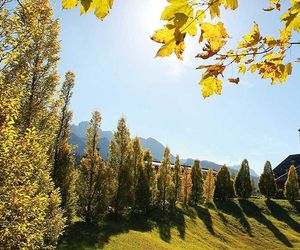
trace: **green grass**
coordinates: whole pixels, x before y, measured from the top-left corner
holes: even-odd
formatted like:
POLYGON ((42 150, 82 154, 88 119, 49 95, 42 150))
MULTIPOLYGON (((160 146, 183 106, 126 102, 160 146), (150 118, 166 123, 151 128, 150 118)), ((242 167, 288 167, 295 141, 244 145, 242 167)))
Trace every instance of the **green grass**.
POLYGON ((204 206, 199 206, 196 208, 185 208, 179 207, 175 213, 167 215, 157 211, 148 216, 137 215, 130 219, 117 221, 107 218, 102 224, 97 226, 78 221, 69 227, 59 246, 59 249, 125 249, 129 250, 134 249, 184 249, 188 250, 193 249, 263 249, 267 250, 272 249, 300 249, 300 201, 292 205, 288 201, 276 200, 267 201, 263 199, 251 199, 249 200, 237 200, 225 202, 217 202, 214 207, 208 208, 204 206))

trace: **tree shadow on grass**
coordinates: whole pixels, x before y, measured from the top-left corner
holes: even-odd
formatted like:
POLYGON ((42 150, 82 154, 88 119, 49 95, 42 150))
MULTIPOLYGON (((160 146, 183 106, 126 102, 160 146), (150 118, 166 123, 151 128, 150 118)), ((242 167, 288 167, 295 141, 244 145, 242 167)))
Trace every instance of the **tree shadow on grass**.
POLYGON ((229 200, 225 201, 215 200, 215 204, 218 210, 219 210, 225 213, 234 217, 239 221, 246 233, 247 233, 251 236, 253 236, 252 234, 251 227, 244 214, 240 207, 234 202, 235 201, 229 200))
POLYGON ((75 249, 93 248, 102 249, 109 241, 110 237, 116 235, 127 232, 131 230, 142 232, 150 231, 154 228, 158 228, 159 234, 161 239, 167 242, 169 242, 171 238, 171 228, 174 227, 178 230, 179 235, 183 240, 185 237, 185 227, 186 227, 184 215, 184 211, 181 209, 177 209, 170 213, 164 213, 159 210, 152 211, 151 213, 146 215, 138 214, 134 214, 129 218, 120 218, 117 220, 110 216, 106 217, 99 225, 83 222, 77 222, 69 226, 60 241, 59 248, 57 249, 75 249))
POLYGON ((294 208, 295 209, 297 214, 300 215, 300 202, 298 201, 293 201, 295 202, 290 201, 290 203, 294 208))
POLYGON ((213 224, 210 212, 209 212, 208 208, 205 208, 200 206, 196 206, 195 209, 199 218, 202 220, 206 227, 209 232, 213 235, 215 235, 215 230, 214 232, 213 224))
POLYGON ((259 207, 256 206, 253 202, 246 200, 239 200, 239 203, 243 210, 245 214, 249 217, 251 217, 258 221, 260 223, 266 226, 274 235, 274 236, 288 247, 293 247, 293 246, 285 235, 269 220, 263 215, 259 207))
POLYGON ((278 220, 282 221, 289 225, 293 230, 299 233, 300 233, 300 224, 296 221, 290 217, 288 211, 287 211, 275 202, 271 200, 266 200, 266 204, 270 211, 273 217, 274 217, 278 220))

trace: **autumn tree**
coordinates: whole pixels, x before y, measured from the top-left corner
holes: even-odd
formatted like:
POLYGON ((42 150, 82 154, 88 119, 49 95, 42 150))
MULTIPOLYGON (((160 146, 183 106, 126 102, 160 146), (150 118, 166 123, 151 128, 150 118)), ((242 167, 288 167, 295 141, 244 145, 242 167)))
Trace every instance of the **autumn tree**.
POLYGON ((293 202, 294 201, 298 199, 299 199, 299 180, 298 175, 296 171, 296 169, 294 165, 293 165, 289 168, 288 177, 284 186, 284 194, 287 199, 293 202))
POLYGON ((174 167, 172 175, 173 184, 174 184, 172 192, 173 198, 172 197, 173 204, 171 205, 175 206, 176 202, 180 199, 181 187, 181 180, 182 182, 181 173, 182 173, 181 168, 179 155, 177 155, 175 160, 174 167))
POLYGON ((263 172, 260 177, 259 180, 258 184, 260 192, 263 195, 268 199, 272 198, 275 196, 276 192, 277 189, 275 180, 275 176, 272 169, 271 163, 268 160, 265 164, 263 172))
POLYGON ((157 179, 158 197, 158 202, 160 207, 165 211, 166 205, 170 198, 172 181, 171 172, 170 151, 168 147, 166 147, 164 151, 164 155, 160 166, 159 167, 157 179))
POLYGON ((204 183, 204 192, 205 202, 207 203, 211 203, 213 199, 214 195, 215 187, 215 181, 212 169, 209 169, 207 172, 207 174, 204 183))
POLYGON ((99 112, 95 111, 92 116, 89 126, 87 130, 87 140, 86 145, 85 154, 80 163, 78 183, 77 187, 79 199, 78 198, 79 211, 79 215, 83 216, 86 222, 96 222, 103 213, 108 209, 110 195, 109 184, 109 171, 105 163, 102 159, 100 155, 99 148, 97 148, 99 141, 99 130, 101 122, 101 116, 99 112))
POLYGON ((192 186, 191 199, 191 203, 195 205, 197 205, 201 200, 203 196, 203 184, 202 171, 199 160, 195 160, 193 164, 191 174, 192 186))
POLYGON ((189 173, 191 172, 190 168, 184 167, 182 175, 182 200, 184 205, 188 205, 188 204, 190 201, 192 186, 191 174, 189 173))
POLYGON ((147 179, 148 186, 147 191, 148 194, 144 194, 148 197, 150 197, 150 202, 148 205, 147 211, 150 207, 155 205, 156 196, 157 192, 156 177, 156 175, 154 171, 152 161, 153 163, 153 157, 150 150, 148 149, 147 148, 144 152, 144 162, 147 179))
POLYGON ((75 80, 74 79, 75 75, 71 72, 66 72, 65 80, 62 86, 60 99, 62 103, 60 112, 59 117, 60 115, 58 130, 55 141, 54 148, 54 152, 53 167, 52 174, 55 185, 60 188, 62 199, 62 206, 64 209, 69 222, 75 217, 76 211, 77 201, 76 188, 76 184, 77 172, 75 168, 74 155, 72 147, 69 143, 70 135, 70 124, 72 116, 72 112, 69 110, 69 106, 72 94, 72 89, 74 85, 75 80))
POLYGON ((228 167, 225 165, 223 165, 219 170, 217 174, 216 181, 216 185, 214 195, 215 198, 223 201, 234 197, 233 182, 231 179, 230 173, 228 167))
POLYGON ((247 160, 245 158, 242 163, 240 168, 235 179, 234 185, 235 187, 235 191, 238 197, 243 198, 241 199, 246 199, 250 197, 252 193, 252 187, 250 175, 250 170, 249 165, 247 160))
MULTIPOLYGON (((138 180, 140 176, 140 171, 143 171, 144 167, 143 151, 140 140, 138 137, 135 137, 132 141, 132 150, 133 148, 132 155, 132 161, 133 179, 133 185, 134 193, 135 193, 137 188, 138 180)), ((146 178, 145 174, 144 177, 146 178)), ((141 184, 140 182, 139 184, 141 184)), ((140 186, 139 188, 141 188, 140 186)), ((134 201, 135 203, 135 200, 134 201)))
POLYGON ((109 164, 111 171, 111 184, 113 188, 113 195, 112 204, 114 208, 116 217, 120 215, 124 210, 132 205, 134 197, 133 174, 132 162, 133 162, 132 158, 133 150, 130 136, 130 132, 126 126, 125 118, 121 118, 118 123, 117 131, 115 132, 112 140, 110 146, 110 153, 109 164))

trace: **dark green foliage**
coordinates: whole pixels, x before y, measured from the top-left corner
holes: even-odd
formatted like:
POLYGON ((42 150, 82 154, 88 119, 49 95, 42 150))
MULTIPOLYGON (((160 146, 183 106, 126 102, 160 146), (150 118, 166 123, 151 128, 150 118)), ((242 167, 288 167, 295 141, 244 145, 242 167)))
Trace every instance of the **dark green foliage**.
POLYGON ((181 187, 181 170, 180 159, 178 155, 177 154, 174 166, 172 178, 174 186, 173 187, 173 205, 174 207, 177 201, 178 201, 180 197, 181 187))
POLYGON ((234 197, 234 193, 233 182, 231 179, 230 173, 226 165, 223 165, 219 170, 217 175, 215 192, 214 195, 215 198, 221 200, 226 200, 234 197))
POLYGON ((149 184, 149 189, 146 191, 150 193, 146 195, 149 195, 150 197, 150 201, 149 208, 152 206, 154 206, 155 200, 156 196, 155 198, 157 188, 156 185, 156 178, 153 167, 152 163, 153 159, 151 152, 148 148, 147 150, 144 151, 144 162, 147 179, 147 180, 149 184))
POLYGON ((299 199, 299 187, 298 176, 294 165, 292 165, 289 170, 288 177, 285 183, 284 190, 284 194, 288 200, 293 201, 299 199))
POLYGON ((275 177, 272 169, 271 164, 268 160, 265 164, 263 173, 261 175, 259 179, 258 185, 259 187, 260 193, 266 197, 268 199, 272 198, 275 196, 276 192, 276 186, 275 177))
POLYGON ((238 197, 245 199, 249 198, 251 196, 253 188, 252 187, 250 175, 250 170, 249 165, 247 160, 245 158, 242 163, 240 169, 237 174, 234 185, 235 187, 235 191, 238 197))
POLYGON ((192 188, 191 199, 191 203, 194 205, 196 205, 202 200, 203 196, 203 183, 202 172, 199 160, 195 160, 192 167, 191 177, 192 181, 192 188))

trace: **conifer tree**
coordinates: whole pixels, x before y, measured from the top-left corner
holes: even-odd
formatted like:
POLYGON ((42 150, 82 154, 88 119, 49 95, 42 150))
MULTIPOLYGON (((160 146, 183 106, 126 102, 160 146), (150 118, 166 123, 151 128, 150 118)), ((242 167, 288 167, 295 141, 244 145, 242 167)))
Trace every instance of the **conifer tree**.
POLYGON ((156 205, 155 204, 156 196, 156 178, 152 162, 153 162, 153 158, 150 150, 148 149, 147 148, 144 152, 144 158, 145 168, 147 179, 148 187, 146 196, 149 197, 150 197, 150 202, 148 205, 147 210, 152 206, 156 205))
POLYGON ((112 171, 111 175, 112 177, 111 184, 113 187, 113 195, 112 204, 114 208, 116 217, 120 215, 125 209, 131 206, 133 201, 134 195, 133 176, 132 161, 133 150, 129 131, 126 125, 125 118, 121 118, 118 123, 117 131, 115 133, 110 145, 110 152, 109 165, 112 171))
POLYGON ((250 170, 249 165, 247 160, 245 158, 242 163, 240 168, 235 179, 235 184, 234 182, 235 190, 237 196, 243 199, 246 199, 250 197, 252 193, 252 188, 250 176, 250 170))
POLYGON ((215 187, 215 180, 214 178, 212 169, 209 169, 207 173, 206 178, 204 182, 204 192, 205 202, 207 203, 211 203, 213 199, 214 195, 215 187))
POLYGON ((167 202, 168 201, 170 200, 171 186, 172 182, 171 173, 170 151, 168 147, 167 146, 164 151, 164 155, 160 166, 158 172, 157 180, 158 196, 158 202, 160 207, 165 211, 167 202))
POLYGON ((294 165, 292 165, 289 170, 287 179, 284 186, 284 194, 288 200, 292 201, 292 202, 298 199, 299 199, 299 179, 294 165))
POLYGON ((230 173, 226 165, 223 165, 219 170, 217 174, 215 191, 214 193, 214 197, 223 201, 233 197, 234 195, 233 182, 231 179, 230 173))
POLYGON ((192 185, 192 182, 190 172, 191 172, 190 168, 184 167, 182 175, 182 200, 184 205, 188 205, 188 204, 190 201, 192 185))
POLYGON ((268 161, 266 161, 263 172, 260 177, 259 180, 258 184, 260 192, 263 195, 268 199, 272 198, 275 196, 276 192, 276 185, 275 178, 271 165, 272 164, 268 161))
POLYGON ((173 172, 172 176, 173 184, 174 184, 173 191, 173 196, 172 201, 173 199, 173 204, 171 205, 175 206, 176 202, 178 201, 180 197, 181 185, 181 168, 179 155, 177 155, 175 160, 173 172))
POLYGON ((193 205, 197 205, 201 200, 203 196, 203 183, 202 172, 199 160, 195 160, 193 164, 191 173, 192 185, 191 202, 193 205))
POLYGON ((110 195, 109 184, 109 174, 108 169, 106 165, 100 156, 99 150, 97 147, 99 140, 99 130, 101 122, 101 116, 99 112, 95 111, 92 116, 89 127, 87 130, 87 140, 86 145, 85 154, 80 163, 78 183, 77 187, 79 199, 78 200, 79 211, 79 215, 83 216, 86 222, 96 222, 104 212, 108 209, 110 195))
POLYGON ((72 89, 74 85, 74 79, 75 75, 71 71, 66 73, 65 81, 63 84, 61 92, 61 100, 62 104, 60 114, 60 120, 58 130, 56 137, 54 148, 53 172, 52 174, 55 186, 60 188, 62 199, 62 206, 64 209, 69 223, 74 217, 76 213, 77 200, 76 189, 75 185, 76 185, 77 172, 75 166, 74 157, 72 147, 69 143, 70 135, 70 123, 72 116, 72 112, 68 110, 72 94, 72 89))

